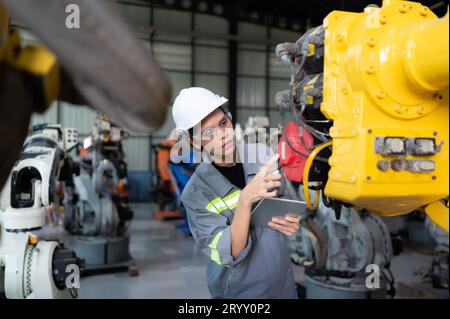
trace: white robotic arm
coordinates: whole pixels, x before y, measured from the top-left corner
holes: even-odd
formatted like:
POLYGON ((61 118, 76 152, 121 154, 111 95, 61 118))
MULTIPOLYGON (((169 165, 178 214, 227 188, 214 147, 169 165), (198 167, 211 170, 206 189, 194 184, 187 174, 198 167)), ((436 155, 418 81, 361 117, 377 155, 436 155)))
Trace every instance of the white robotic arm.
POLYGON ((46 125, 38 128, 39 132, 30 137, 25 143, 20 157, 13 169, 0 197, 0 293, 4 293, 7 298, 65 298, 75 295, 78 284, 80 267, 82 263, 74 253, 55 241, 41 241, 32 233, 45 225, 45 208, 53 202, 54 189, 66 151, 76 145, 77 141, 76 131, 72 129, 63 130, 59 125, 46 125))

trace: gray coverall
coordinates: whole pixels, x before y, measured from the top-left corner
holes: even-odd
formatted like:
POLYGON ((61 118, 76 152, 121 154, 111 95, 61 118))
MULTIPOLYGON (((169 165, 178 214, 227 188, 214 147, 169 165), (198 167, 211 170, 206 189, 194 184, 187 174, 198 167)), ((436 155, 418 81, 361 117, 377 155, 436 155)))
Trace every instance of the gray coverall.
MULTIPOLYGON (((182 201, 187 211, 189 225, 193 236, 196 243, 209 258, 206 271, 209 290, 213 298, 295 298, 296 292, 291 262, 288 249, 286 236, 279 232, 268 227, 250 227, 247 245, 243 251, 234 258, 231 253, 231 236, 230 227, 238 201, 240 190, 225 177, 210 163, 202 162, 191 177, 182 194, 182 201)), ((274 153, 264 144, 239 144, 237 148, 243 166, 246 183, 250 182, 254 175, 258 173, 261 167, 274 153), (254 161, 249 163, 249 159, 254 161)), ((279 190, 278 196, 283 197, 286 182, 282 180, 282 184, 279 190)))

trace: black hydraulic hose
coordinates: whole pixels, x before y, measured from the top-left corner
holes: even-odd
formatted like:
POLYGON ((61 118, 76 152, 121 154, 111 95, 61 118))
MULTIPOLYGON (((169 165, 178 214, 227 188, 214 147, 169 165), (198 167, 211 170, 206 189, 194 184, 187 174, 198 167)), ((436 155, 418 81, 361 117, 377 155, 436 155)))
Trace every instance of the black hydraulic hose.
POLYGON ((333 200, 327 197, 324 193, 323 191, 322 194, 322 201, 325 207, 330 208, 333 206, 333 200))
MULTIPOLYGON (((328 139, 325 138, 321 135, 325 135, 325 133, 323 133, 310 126, 303 121, 302 120, 302 116, 304 111, 306 107, 304 104, 301 104, 301 109, 300 113, 298 113, 294 111, 295 120, 296 120, 298 126, 299 126, 303 129, 305 129, 317 138, 323 142, 328 142, 328 139)), ((311 147, 307 146, 303 138, 303 134, 299 134, 302 142, 305 148, 311 151, 317 146, 315 144, 311 147)))
POLYGON ((319 269, 325 269, 328 253, 327 241, 323 232, 314 220, 310 217, 304 221, 308 229, 314 234, 318 241, 319 249, 320 250, 318 258, 318 262, 316 266, 319 269))
POLYGON ((316 191, 319 190, 321 190, 325 188, 325 184, 321 183, 317 186, 310 185, 309 184, 308 189, 316 191))
MULTIPOLYGON (((319 256, 317 256, 318 261, 317 266, 318 269, 325 269, 328 252, 327 241, 325 235, 321 229, 317 224, 313 218, 315 212, 306 210, 306 217, 303 221, 306 228, 317 238, 319 249, 319 256)), ((285 179, 286 183, 286 188, 287 192, 290 196, 292 198, 296 200, 300 200, 300 198, 296 191, 295 191, 291 181, 286 178, 283 171, 281 171, 285 179)))

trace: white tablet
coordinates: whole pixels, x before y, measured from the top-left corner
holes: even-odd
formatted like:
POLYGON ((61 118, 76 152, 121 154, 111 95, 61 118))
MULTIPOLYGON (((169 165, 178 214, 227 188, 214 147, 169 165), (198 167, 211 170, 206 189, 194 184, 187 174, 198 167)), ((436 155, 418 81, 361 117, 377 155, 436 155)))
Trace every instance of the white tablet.
POLYGON ((268 198, 260 201, 255 208, 251 211, 251 224, 255 226, 268 227, 268 223, 270 222, 273 217, 284 217, 287 215, 299 216, 304 214, 306 209, 306 203, 302 201, 286 199, 276 198, 268 198))

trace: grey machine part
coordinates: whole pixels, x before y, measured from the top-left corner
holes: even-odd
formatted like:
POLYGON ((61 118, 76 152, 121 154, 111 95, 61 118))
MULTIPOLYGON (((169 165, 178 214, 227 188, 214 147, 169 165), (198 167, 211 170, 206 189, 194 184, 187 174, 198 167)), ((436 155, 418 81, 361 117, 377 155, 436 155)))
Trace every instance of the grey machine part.
POLYGON ((104 139, 98 133, 98 128, 105 124, 99 115, 93 130, 93 134, 88 138, 90 143, 89 149, 91 150, 88 158, 91 164, 87 164, 81 159, 79 163, 79 172, 72 175, 72 183, 66 183, 64 204, 65 210, 65 228, 71 234, 69 244, 86 263, 85 275, 91 271, 119 269, 128 269, 132 275, 133 262, 129 250, 129 235, 127 229, 118 233, 119 217, 117 209, 112 197, 118 178, 117 170, 111 161, 105 158, 102 154, 98 143, 104 139))
MULTIPOLYGON (((334 209, 325 207, 321 201, 313 217, 310 217, 305 221, 297 234, 289 238, 289 245, 291 249, 291 257, 294 263, 305 267, 305 279, 306 298, 347 299, 386 298, 389 290, 393 291, 393 278, 389 270, 389 266, 393 253, 390 235, 386 226, 379 217, 367 212, 362 213, 350 208, 343 207, 341 215, 337 220, 334 209), (373 268, 369 267, 376 267, 379 272, 379 286, 367 285, 366 281, 373 268)), ((301 190, 300 195, 301 200, 303 193, 301 190)))
POLYGON ((100 176, 98 171, 97 174, 92 177, 85 173, 79 175, 74 177, 75 188, 79 195, 79 199, 76 205, 76 209, 78 214, 78 222, 80 227, 77 232, 79 235, 72 237, 73 247, 86 262, 86 269, 115 267, 130 260, 129 247, 129 238, 128 234, 121 236, 116 236, 117 229, 119 222, 116 206, 108 195, 102 195, 100 190, 95 190, 99 185, 96 176, 100 176))
POLYGON ((75 188, 78 192, 79 200, 77 203, 77 209, 79 216, 80 228, 77 232, 82 235, 87 236, 93 236, 102 235, 113 236, 118 224, 118 218, 117 211, 114 204, 108 196, 99 196, 102 190, 96 191, 93 184, 96 184, 95 174, 93 178, 84 172, 79 175, 74 177, 75 188))
MULTIPOLYGON (((396 223, 390 223, 389 226, 396 226, 395 231, 405 237, 407 242, 413 248, 428 252, 431 256, 431 264, 427 267, 422 267, 416 271, 416 274, 421 274, 424 283, 423 287, 427 287, 429 282, 436 289, 446 289, 448 297, 449 275, 449 234, 430 220, 422 211, 417 211, 407 216, 398 216, 396 223)), ((445 293, 441 295, 445 298, 445 293)))
POLYGON ((103 192, 99 192, 95 191, 95 179, 85 172, 81 172, 79 176, 73 176, 74 188, 66 187, 65 194, 65 220, 69 219, 70 225, 65 227, 71 235, 67 244, 76 251, 78 255, 86 261, 86 274, 91 270, 119 268, 127 268, 131 261, 131 257, 129 251, 129 236, 127 232, 118 237, 117 230, 119 219, 116 207, 109 195, 103 192), (74 194, 77 199, 74 203, 74 194))
POLYGON ((431 235, 434 239, 436 241, 436 245, 433 250, 433 255, 431 268, 430 275, 432 280, 432 284, 434 288, 440 288, 448 290, 449 286, 449 234, 442 229, 436 225, 426 216, 425 226, 429 231, 431 235))

